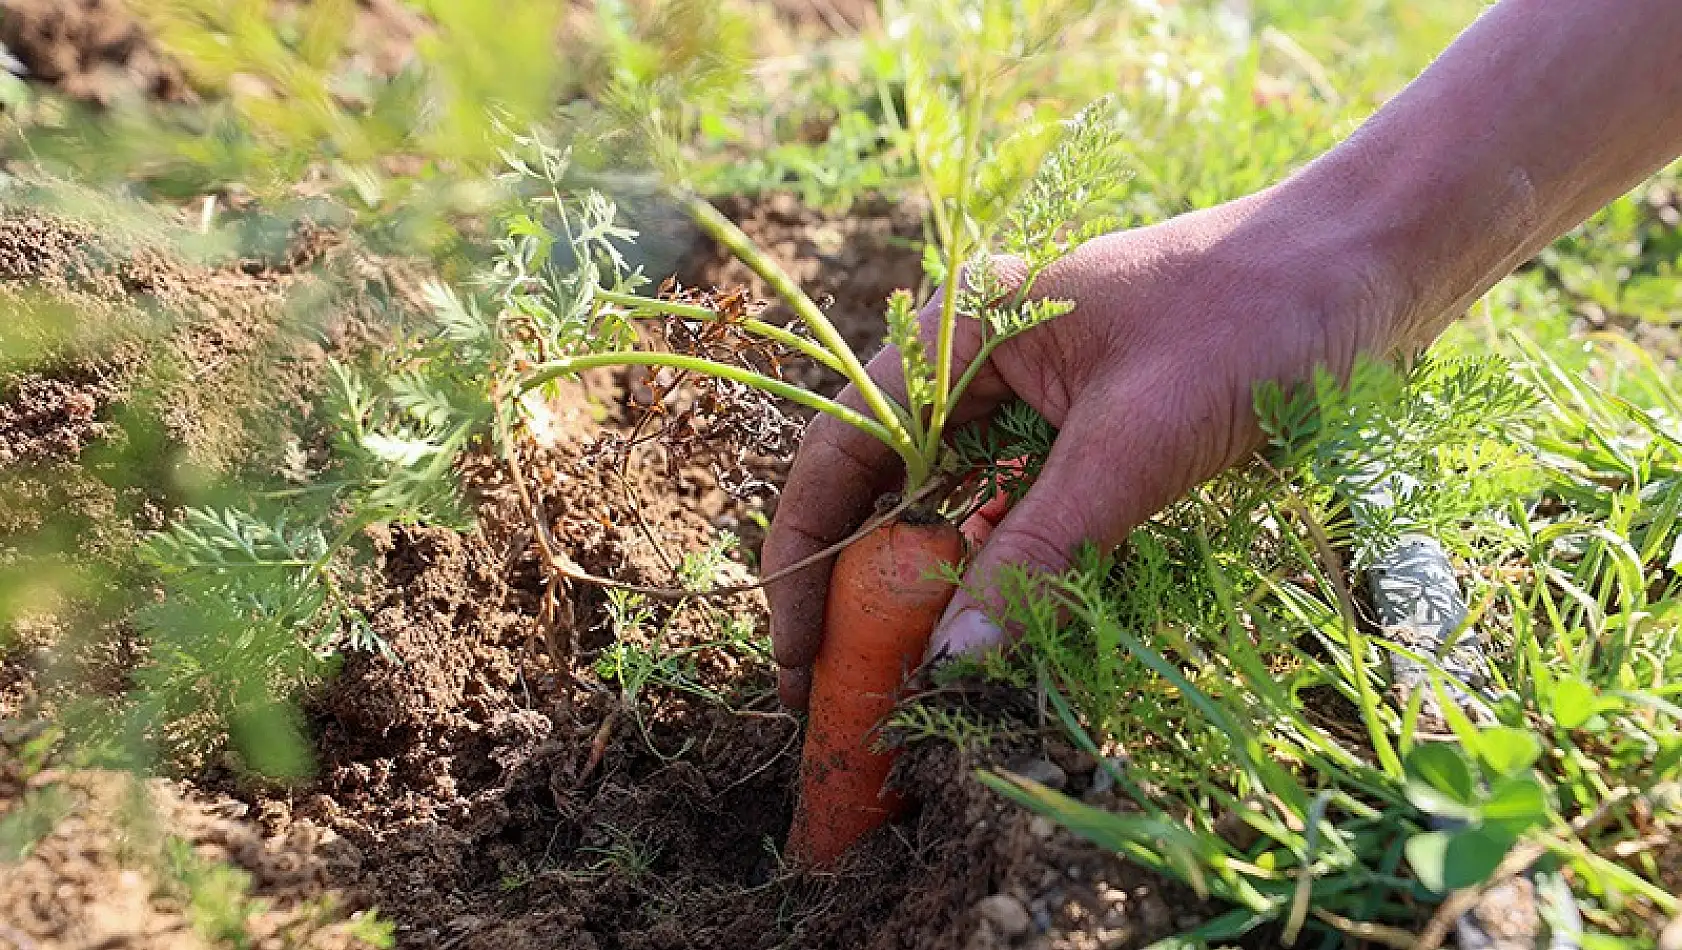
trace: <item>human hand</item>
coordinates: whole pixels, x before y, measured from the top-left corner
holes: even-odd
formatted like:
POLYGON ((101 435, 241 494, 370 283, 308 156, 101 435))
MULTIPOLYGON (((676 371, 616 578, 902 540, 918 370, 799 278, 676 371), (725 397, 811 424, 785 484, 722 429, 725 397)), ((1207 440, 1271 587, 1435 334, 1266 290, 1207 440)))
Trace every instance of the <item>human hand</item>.
MULTIPOLYGON (((1061 572, 1084 540, 1113 548, 1140 522, 1201 482, 1248 456, 1261 441, 1251 398, 1256 382, 1305 380, 1318 365, 1346 373, 1358 352, 1388 348, 1392 315, 1401 311, 1378 267, 1354 246, 1341 248, 1336 227, 1272 193, 1092 240, 1050 268, 1035 282, 1034 295, 1074 300, 1076 310, 1000 344, 968 390, 954 424, 983 418, 1013 397, 1025 401, 1060 431, 1036 484, 987 534, 933 639, 931 653, 977 653, 1003 644, 993 580, 1000 566, 1012 564, 1043 572, 1061 572)), ((761 556, 766 573, 776 573, 844 539, 870 515, 877 497, 900 487, 898 458, 880 441, 826 415, 812 421, 789 478, 761 556)), ((807 567, 767 586, 782 701, 803 708, 821 635, 832 559, 807 567)), ((905 390, 899 356, 889 348, 869 363, 871 377, 896 396, 905 390)), ((953 347, 956 370, 967 366, 981 345, 977 322, 962 319, 953 347)), ((935 332, 935 303, 921 314, 926 338, 935 332)), ((857 394, 849 388, 840 401, 858 408, 857 394)))

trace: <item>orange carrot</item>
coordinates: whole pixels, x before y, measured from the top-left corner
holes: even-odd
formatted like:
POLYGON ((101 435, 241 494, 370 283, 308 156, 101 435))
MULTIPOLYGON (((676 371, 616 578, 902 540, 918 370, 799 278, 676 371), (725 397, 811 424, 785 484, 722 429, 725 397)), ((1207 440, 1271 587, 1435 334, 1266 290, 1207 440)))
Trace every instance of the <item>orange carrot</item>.
POLYGON ((814 664, 808 731, 803 752, 800 799, 787 847, 792 860, 811 869, 830 865, 862 836, 897 815, 905 805, 900 796, 883 790, 894 756, 874 750, 878 727, 894 706, 906 675, 920 664, 934 628, 955 589, 935 572, 941 564, 958 564, 965 551, 959 528, 947 523, 915 524, 900 520, 883 525, 841 552, 834 567, 826 610, 824 639, 814 664))

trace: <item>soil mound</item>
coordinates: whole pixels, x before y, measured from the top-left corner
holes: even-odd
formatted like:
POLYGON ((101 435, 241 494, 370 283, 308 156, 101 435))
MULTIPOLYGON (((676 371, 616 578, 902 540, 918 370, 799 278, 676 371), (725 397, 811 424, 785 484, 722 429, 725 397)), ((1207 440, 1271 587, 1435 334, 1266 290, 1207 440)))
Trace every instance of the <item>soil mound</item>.
POLYGON ((128 93, 168 100, 180 99, 188 92, 180 71, 162 55, 142 26, 120 0, 3 0, 0 4, 0 40, 22 64, 30 77, 53 84, 72 97, 104 103, 128 93))
POLYGON ((287 839, 266 839, 240 818, 249 807, 226 797, 189 799, 181 786, 163 781, 140 782, 123 772, 24 770, 19 754, 30 735, 14 723, 0 737, 0 853, 8 863, 0 877, 0 946, 22 948, 126 947, 141 950, 197 950, 218 945, 215 912, 225 912, 242 925, 252 947, 335 949, 364 945, 353 938, 354 923, 344 920, 326 886, 327 868, 344 857, 345 842, 299 824, 287 839), (246 897, 224 887, 235 882, 249 888, 246 897))

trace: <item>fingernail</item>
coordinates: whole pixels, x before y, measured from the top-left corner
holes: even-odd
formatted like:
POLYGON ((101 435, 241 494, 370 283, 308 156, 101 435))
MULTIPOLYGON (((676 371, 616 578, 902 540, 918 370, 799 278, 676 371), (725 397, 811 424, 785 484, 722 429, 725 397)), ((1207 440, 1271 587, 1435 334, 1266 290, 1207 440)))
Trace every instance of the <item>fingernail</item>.
POLYGON ((963 655, 977 655, 1001 643, 1004 638, 1002 632, 986 615, 981 608, 970 606, 946 619, 938 626, 931 639, 929 654, 931 658, 947 658, 963 655))

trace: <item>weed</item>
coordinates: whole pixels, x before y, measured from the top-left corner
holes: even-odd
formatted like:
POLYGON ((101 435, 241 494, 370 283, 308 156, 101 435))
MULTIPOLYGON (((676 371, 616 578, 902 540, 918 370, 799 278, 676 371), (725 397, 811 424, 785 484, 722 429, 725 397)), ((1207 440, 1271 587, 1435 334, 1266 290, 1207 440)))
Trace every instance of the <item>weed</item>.
POLYGON ((581 875, 587 879, 613 875, 633 885, 645 881, 653 872, 661 853, 657 845, 615 826, 605 824, 600 826, 605 835, 606 844, 579 847, 579 853, 593 858, 581 875))
POLYGON ((163 854, 165 872, 171 884, 185 899, 188 917, 197 931, 207 940, 243 948, 251 943, 245 921, 250 915, 261 911, 262 905, 246 897, 251 882, 248 873, 224 864, 207 861, 195 854, 189 842, 173 837, 165 841, 163 854))
POLYGON ((0 863, 15 863, 27 857, 41 840, 52 832, 59 822, 74 810, 74 801, 70 793, 59 784, 54 783, 25 793, 19 802, 0 819, 0 863))
POLYGON ((684 553, 678 572, 680 586, 687 590, 704 591, 722 585, 719 578, 720 572, 729 561, 731 554, 738 545, 738 538, 730 532, 721 532, 703 549, 684 553))

